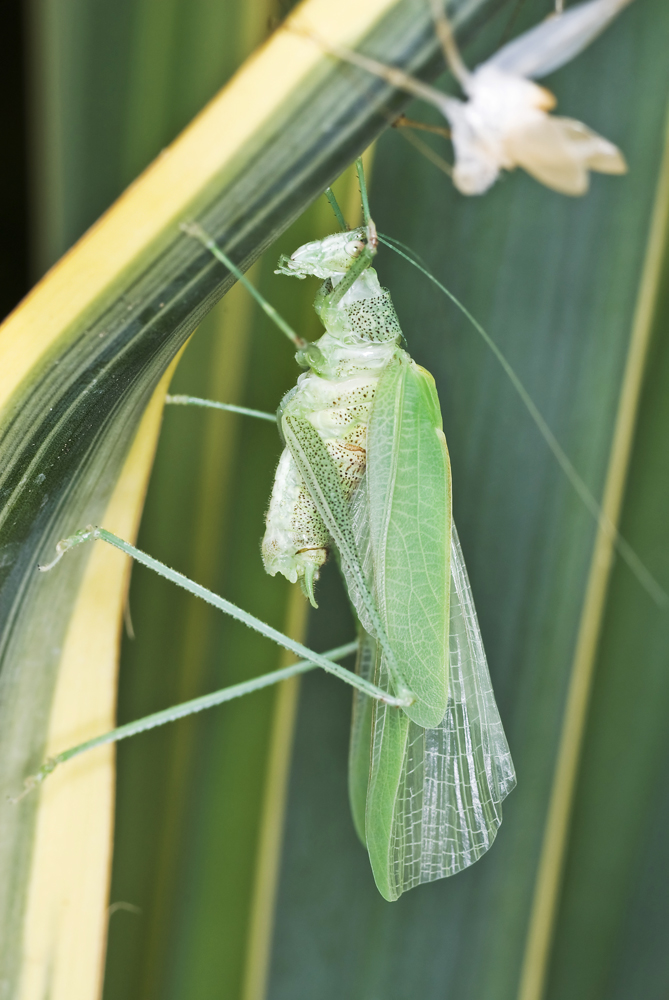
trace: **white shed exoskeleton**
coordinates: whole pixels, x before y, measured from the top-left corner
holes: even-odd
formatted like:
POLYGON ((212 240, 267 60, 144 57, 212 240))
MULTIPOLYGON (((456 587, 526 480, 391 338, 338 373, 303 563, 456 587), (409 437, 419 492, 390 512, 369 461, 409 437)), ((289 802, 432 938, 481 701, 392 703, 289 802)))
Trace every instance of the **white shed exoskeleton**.
POLYGON ((350 797, 356 829, 367 847, 378 888, 390 900, 415 885, 452 874, 473 863, 491 844, 501 821, 501 802, 515 784, 514 770, 490 684, 487 665, 462 555, 451 517, 450 467, 434 379, 399 346, 401 331, 390 297, 369 265, 376 246, 372 225, 305 245, 280 262, 280 272, 299 277, 314 275, 325 279, 315 304, 327 332, 296 356, 308 368, 282 402, 278 416, 286 447, 278 466, 262 552, 267 570, 299 581, 314 604, 313 585, 330 549, 334 547, 362 628, 357 672, 398 697, 409 693, 413 703, 401 710, 355 692, 350 759, 350 797))
POLYGON ((532 81, 554 72, 575 57, 596 38, 631 0, 590 0, 554 14, 501 48, 471 72, 461 58, 440 0, 431 0, 436 24, 448 65, 467 98, 463 101, 365 55, 313 38, 333 54, 387 80, 394 86, 436 106, 449 123, 455 159, 452 174, 455 187, 466 196, 485 193, 499 177, 500 171, 522 167, 538 181, 563 194, 578 196, 587 192, 590 171, 614 174, 626 173, 626 161, 617 147, 576 119, 548 114, 556 105, 554 94, 532 81))

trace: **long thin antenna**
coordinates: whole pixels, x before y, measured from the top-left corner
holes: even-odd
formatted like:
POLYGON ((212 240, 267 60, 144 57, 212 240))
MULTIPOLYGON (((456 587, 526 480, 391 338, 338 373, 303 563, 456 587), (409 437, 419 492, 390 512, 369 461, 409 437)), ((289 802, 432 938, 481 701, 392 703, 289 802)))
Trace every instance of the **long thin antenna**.
MULTIPOLYGON (((615 525, 604 513, 600 505, 563 449, 513 368, 493 339, 462 303, 427 269, 398 247, 399 242, 381 234, 378 240, 414 266, 439 288, 461 311, 481 336, 503 369, 543 438, 577 494, 594 519, 613 541, 615 547, 639 582, 659 607, 666 607, 669 603, 669 596, 645 565, 628 542, 622 536, 615 525)), ((405 247, 412 254, 411 248, 405 247)))

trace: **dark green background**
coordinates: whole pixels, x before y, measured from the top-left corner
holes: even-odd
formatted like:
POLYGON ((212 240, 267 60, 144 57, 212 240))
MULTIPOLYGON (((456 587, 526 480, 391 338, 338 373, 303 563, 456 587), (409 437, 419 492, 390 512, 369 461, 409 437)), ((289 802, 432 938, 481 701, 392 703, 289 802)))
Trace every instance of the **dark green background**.
MULTIPOLYGON (((464 318, 418 273, 383 249, 377 264, 383 283, 391 289, 411 354, 436 377, 453 464, 454 507, 500 707, 519 776, 496 845, 475 867, 447 881, 418 888, 391 905, 379 898, 348 814, 345 778, 350 692, 331 678, 314 673, 304 680, 296 733, 268 996, 273 1000, 442 998, 504 1000, 515 997, 567 688, 595 529, 495 361, 464 318)), ((583 55, 548 81, 562 113, 581 119, 623 148, 631 169, 625 179, 596 176, 586 198, 571 200, 546 190, 520 172, 508 175, 484 198, 465 199, 393 130, 378 142, 372 185, 372 210, 380 229, 412 245, 498 341, 593 493, 601 495, 665 136, 669 69, 669 9, 663 0, 639 0, 583 55)), ((3 269, 7 303, 24 291, 28 265, 21 238, 28 200, 33 212, 32 273, 54 260, 232 73, 267 23, 241 38, 243 3, 75 0, 49 19, 39 5, 23 26, 14 18, 5 128, 18 154, 5 162, 3 196, 15 216, 7 238, 13 270, 3 269), (21 38, 32 88, 27 129, 20 114, 21 38), (59 93, 48 91, 39 69, 47 52, 61 69, 59 93), (30 199, 21 184, 25 132, 32 135, 30 199)), ((119 793, 112 898, 141 907, 141 915, 121 910, 112 916, 105 998, 237 998, 240 990, 273 692, 267 691, 119 747, 119 793)), ((667 818, 667 621, 623 564, 617 563, 611 580, 575 802, 546 994, 549 1000, 660 1000, 669 990, 665 943, 669 924, 664 834, 667 818)), ((257 545, 279 443, 271 426, 222 417, 176 410, 167 413, 139 544, 280 627, 287 589, 261 572, 257 545), (223 434, 231 455, 227 480, 219 479, 221 523, 202 524, 203 484, 210 442, 223 434), (198 563, 197 531, 216 537, 221 548, 198 563)), ((276 651, 136 567, 130 599, 137 639, 124 645, 119 712, 122 721, 275 666, 276 651)), ((647 566, 669 588, 668 486, 669 304, 665 291, 658 302, 621 528, 647 566)), ((238 401, 271 410, 297 374, 289 347, 259 318, 252 330, 238 401)), ((317 335, 309 304, 315 288, 272 276, 274 258, 317 235, 325 217, 319 212, 301 220, 262 261, 257 280, 285 316, 317 335)), ((189 347, 172 388, 205 396, 217 382, 211 364, 227 309, 225 301, 189 347)), ((321 587, 321 610, 311 620, 309 642, 321 650, 350 638, 352 627, 339 582, 331 571, 321 587)), ((470 62, 490 51, 509 28, 510 3, 466 51, 470 62)), ((544 14, 550 4, 527 0, 510 29, 515 32, 544 14)), ((414 105, 409 113, 428 119, 431 112, 414 105)))

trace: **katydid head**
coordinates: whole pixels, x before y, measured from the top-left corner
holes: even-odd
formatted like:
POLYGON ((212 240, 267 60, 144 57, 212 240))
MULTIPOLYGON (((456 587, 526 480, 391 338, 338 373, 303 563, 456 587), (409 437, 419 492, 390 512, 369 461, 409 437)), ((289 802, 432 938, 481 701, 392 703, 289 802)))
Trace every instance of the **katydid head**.
POLYGON ((337 233, 320 240, 308 243, 298 248, 290 257, 282 256, 275 272, 302 278, 311 275, 324 279, 346 274, 354 263, 368 247, 376 249, 370 227, 362 227, 355 230, 337 233))

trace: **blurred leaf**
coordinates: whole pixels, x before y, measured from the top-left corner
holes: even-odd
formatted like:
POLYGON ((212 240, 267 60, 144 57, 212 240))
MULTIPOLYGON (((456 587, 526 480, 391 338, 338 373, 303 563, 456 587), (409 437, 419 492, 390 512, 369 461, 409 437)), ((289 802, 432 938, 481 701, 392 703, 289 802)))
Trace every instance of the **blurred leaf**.
MULTIPOLYGON (((388 105, 402 103, 384 84, 348 72, 303 38, 280 33, 64 259, 1 328, 0 347, 2 538, 2 676, 2 810, 0 941, 4 991, 28 990, 56 998, 94 991, 99 964, 92 956, 83 972, 73 959, 83 926, 103 923, 106 835, 98 823, 97 894, 69 905, 66 876, 42 898, 29 884, 40 866, 33 868, 37 796, 25 798, 18 809, 6 801, 41 760, 52 733, 65 737, 59 706, 72 707, 56 678, 68 675, 73 610, 80 592, 86 597, 88 553, 82 551, 45 578, 35 574, 36 563, 50 554, 57 539, 86 523, 104 519, 142 415, 164 373, 204 314, 231 284, 205 250, 179 231, 179 221, 197 217, 245 269, 383 127, 388 105), (25 917, 49 912, 68 913, 39 932, 25 917)), ((150 103, 164 88, 169 53, 210 41, 223 17, 219 5, 204 5, 200 31, 190 35, 190 8, 127 4, 113 10, 80 0, 64 5, 36 2, 32 10, 35 78, 35 216, 42 224, 37 258, 43 268, 66 248, 133 170, 191 113, 195 96, 183 99, 176 77, 171 88, 174 117, 150 103), (153 46, 159 70, 135 104, 134 86, 142 87, 144 45, 153 46), (98 58, 94 39, 119 43, 120 60, 98 58), (117 100, 121 93, 137 116, 131 129, 117 100), (158 127, 149 115, 160 112, 164 124, 158 127), (138 47, 128 62, 128 38, 138 47), (102 146, 88 142, 92 130, 102 146), (86 180, 98 171, 99 185, 86 180), (163 34, 152 32, 153 17, 163 34)), ((336 11, 310 0, 314 29, 350 45, 361 39, 413 67, 425 66, 436 52, 427 12, 417 0, 338 5, 336 11)), ((109 578, 109 616, 92 659, 113 654, 125 575, 109 578)), ((254 501, 235 483, 232 545, 242 538, 241 523, 253 524, 254 501)), ((63 811, 82 832, 98 809, 92 796, 82 793, 79 804, 63 811)), ((144 488, 139 472, 127 498, 126 523, 131 525, 144 488)), ((68 734, 95 723, 95 711, 88 703, 67 729, 68 734)), ((251 43, 257 22, 235 10, 245 46, 251 43)), ((201 97, 216 85, 218 71, 211 63, 198 82, 201 97)), ((257 472, 264 492, 270 471, 264 464, 257 472)), ((199 546, 208 550, 209 529, 202 525, 199 546)), ((55 848, 49 865, 56 872, 63 861, 55 848)), ((109 786, 109 766, 100 769, 100 784, 109 786)), ((155 425, 145 441, 144 474, 155 425)), ((111 705, 97 718, 104 729, 111 705)), ((148 952, 147 969, 160 968, 148 952)), ((247 598, 262 593, 253 583, 247 598)))
MULTIPOLYGON (((505 804, 505 820, 491 852, 469 870, 447 881, 417 889, 391 905, 379 898, 347 814, 345 770, 349 696, 323 676, 305 678, 298 722, 269 998, 435 998, 529 1000, 550 997, 664 996, 663 952, 669 914, 656 895, 642 897, 638 878, 651 885, 651 863, 667 868, 654 830, 667 810, 661 764, 665 750, 667 612, 656 607, 624 565, 618 565, 608 592, 608 563, 593 560, 596 526, 574 496, 497 364, 462 317, 405 264, 386 252, 378 268, 397 305, 410 352, 436 376, 453 465, 454 508, 491 666, 492 678, 518 772, 518 787, 505 804), (566 700, 571 683, 578 685, 585 732, 582 745, 578 706, 567 715, 566 700), (566 783, 548 826, 558 759, 566 783), (593 600, 593 587, 607 599, 603 609, 593 600), (587 709, 592 672, 595 678, 591 710, 587 709)), ((520 172, 506 177, 484 198, 464 199, 393 132, 380 140, 371 205, 379 229, 402 239, 422 255, 440 279, 470 308, 503 349, 594 493, 612 502, 629 466, 623 440, 639 421, 622 524, 623 531, 666 589, 669 582, 669 548, 661 513, 666 505, 666 263, 665 141, 669 70, 661 52, 669 26, 666 5, 649 0, 635 4, 579 59, 546 82, 559 98, 559 112, 582 119, 623 148, 631 166, 625 179, 597 178, 583 200, 569 200, 540 187, 520 172), (636 358, 627 356, 634 331, 647 379, 641 399, 626 398, 636 358), (655 338, 650 355, 643 354, 651 323, 655 338), (647 257, 654 230, 661 244, 647 257), (645 285, 655 264, 659 283, 645 285)), ((542 5, 526 4, 522 24, 536 22, 542 5)), ((321 641, 322 611, 308 641, 321 641)), ((421 107, 412 106, 410 117, 430 118, 421 107)))
MULTIPOLYGON (((472 581, 496 690, 520 777, 495 846, 473 869, 387 904, 379 896, 350 819, 345 784, 350 694, 328 677, 308 676, 300 702, 277 905, 273 903, 295 688, 266 692, 121 746, 111 933, 105 997, 376 998, 517 998, 524 973, 522 1000, 567 997, 663 997, 667 984, 662 955, 669 914, 653 880, 665 869, 661 831, 668 811, 664 774, 667 622, 625 568, 593 560, 596 527, 562 477, 503 375, 464 319, 415 272, 384 250, 378 272, 394 296, 412 355, 437 377, 453 463, 455 513, 472 581), (579 712, 566 710, 573 685, 580 683, 579 712), (266 961, 274 924, 273 959, 266 989, 266 961), (556 766, 566 780, 556 796, 556 766)), ((666 356, 665 211, 658 202, 669 78, 664 51, 668 14, 659 0, 639 0, 593 47, 549 81, 564 113, 581 119, 620 145, 631 163, 627 178, 596 177, 587 198, 570 202, 518 173, 506 177, 483 199, 464 199, 393 130, 381 138, 371 202, 379 228, 410 243, 496 337, 593 491, 614 505, 629 463, 623 443, 638 421, 622 520, 622 531, 666 588, 669 572, 664 524, 666 356), (634 382, 628 352, 636 315, 637 344, 653 331, 642 396, 625 412, 621 388, 634 382), (644 321, 639 308, 652 226, 660 236, 655 260, 662 282, 646 292, 644 321)), ((108 9, 86 0, 61 8, 45 5, 42 27, 52 66, 69 75, 66 88, 48 91, 42 127, 51 129, 45 178, 42 261, 52 260, 187 120, 264 32, 268 11, 244 5, 127 0, 108 9)), ((140 539, 145 548, 276 623, 300 629, 300 602, 288 606, 288 589, 263 575, 257 550, 278 442, 271 428, 222 414, 168 411, 140 539)), ((246 265, 383 125, 399 101, 375 80, 324 59, 293 120, 276 115, 246 161, 240 159, 207 223, 246 265)), ((277 652, 137 568, 129 600, 137 638, 126 643, 119 711, 121 721, 274 666, 277 652)), ((140 382, 108 380, 102 402, 84 413, 77 394, 73 481, 82 499, 67 530, 92 519, 88 443, 125 430, 98 496, 108 497, 149 390, 199 317, 194 302, 219 295, 218 270, 183 239, 163 256, 176 283, 190 267, 189 303, 176 293, 155 342, 150 324, 127 331, 125 343, 146 348, 140 382)), ((206 321, 185 355, 172 388, 271 410, 296 377, 290 351, 237 287, 206 321)), ((290 321, 317 336, 309 283, 298 286, 271 275, 275 256, 335 228, 323 203, 301 218, 251 274, 290 321)), ((406 0, 368 43, 370 54, 405 65, 427 65, 434 49, 425 6, 406 0)), ((551 9, 548 0, 535 0, 477 25, 471 17, 498 6, 470 4, 471 64, 551 9)), ((321 649, 352 635, 346 598, 330 566, 308 640, 321 649)), ((53 683, 27 676, 32 762, 40 757, 53 683)), ((29 610, 35 645, 43 658, 45 631, 68 620, 54 602, 55 583, 43 610, 29 610)), ((23 833, 24 856, 14 854, 14 905, 20 903, 30 838, 23 833)), ((72 560, 56 594, 71 607, 78 568, 72 560)), ((32 435, 46 419, 43 381, 39 408, 21 413, 32 435)), ((266 100, 275 99, 288 66, 276 71, 266 100)), ((229 142, 230 118, 219 123, 216 143, 229 142)), ((52 520, 47 548, 65 528, 52 520)), ((415 106, 410 114, 429 120, 432 112, 415 106)), ((131 243, 138 218, 122 229, 131 243)), ((2 935, 9 953, 17 936, 2 935)))
POLYGON ((3 31, 0 37, 0 92, 4 95, 0 111, 0 128, 5 146, 13 152, 3 157, 0 166, 0 317, 4 317, 28 290, 28 218, 26 108, 27 77, 25 35, 21 5, 15 3, 7 6, 4 12, 3 31))

